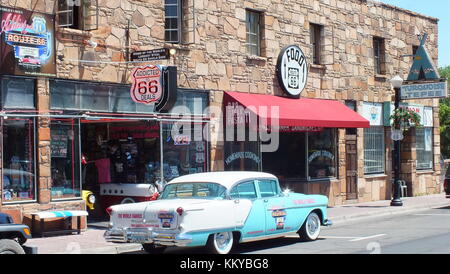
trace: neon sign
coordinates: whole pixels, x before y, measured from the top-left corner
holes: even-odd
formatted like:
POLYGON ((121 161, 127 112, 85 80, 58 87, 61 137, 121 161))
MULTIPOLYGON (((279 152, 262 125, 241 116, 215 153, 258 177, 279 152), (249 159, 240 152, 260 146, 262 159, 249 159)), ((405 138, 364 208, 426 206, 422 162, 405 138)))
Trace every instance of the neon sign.
POLYGON ((4 7, 0 7, 1 15, 1 23, 0 28, 1 42, 3 45, 1 54, 3 61, 1 65, 1 73, 5 74, 22 75, 31 75, 52 76, 56 75, 54 44, 54 16, 47 14, 18 9, 13 9, 4 7))

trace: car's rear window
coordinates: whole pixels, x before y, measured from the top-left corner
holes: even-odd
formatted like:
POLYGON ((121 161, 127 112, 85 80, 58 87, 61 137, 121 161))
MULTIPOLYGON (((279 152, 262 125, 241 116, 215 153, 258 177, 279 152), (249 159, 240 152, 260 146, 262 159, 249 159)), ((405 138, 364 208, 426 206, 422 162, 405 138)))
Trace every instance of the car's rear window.
POLYGON ((446 176, 450 176, 450 167, 447 167, 446 174, 446 176))
POLYGON ((166 186, 162 194, 160 199, 167 199, 188 198, 211 199, 225 199, 226 188, 224 186, 214 183, 195 183, 182 183, 170 184, 166 186))

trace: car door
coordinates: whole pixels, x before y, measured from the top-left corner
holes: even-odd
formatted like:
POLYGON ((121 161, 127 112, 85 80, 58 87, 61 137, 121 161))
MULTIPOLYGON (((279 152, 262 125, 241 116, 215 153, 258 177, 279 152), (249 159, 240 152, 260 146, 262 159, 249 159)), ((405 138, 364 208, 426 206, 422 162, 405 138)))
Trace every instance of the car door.
POLYGON ((248 181, 242 182, 232 188, 230 192, 230 196, 232 200, 234 200, 235 205, 234 209, 237 222, 242 222, 241 226, 242 238, 251 238, 265 235, 265 224, 264 209, 265 209, 263 201, 258 197, 255 182, 253 179, 248 181), (249 202, 251 205, 248 211, 248 206, 249 202))
POLYGON ((286 198, 281 195, 281 191, 278 184, 277 180, 267 179, 257 180, 257 184, 260 196, 264 205, 264 209, 265 227, 266 235, 276 234, 279 233, 283 233, 292 229, 291 225, 289 223, 287 206, 287 202, 286 198))

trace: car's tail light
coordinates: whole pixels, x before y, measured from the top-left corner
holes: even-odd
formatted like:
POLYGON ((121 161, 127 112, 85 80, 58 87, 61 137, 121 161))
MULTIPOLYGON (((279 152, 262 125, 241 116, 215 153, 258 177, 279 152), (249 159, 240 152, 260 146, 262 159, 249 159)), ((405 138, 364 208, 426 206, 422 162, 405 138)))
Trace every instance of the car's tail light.
POLYGON ((180 208, 177 208, 176 212, 181 216, 182 215, 184 211, 182 207, 178 207, 180 208))
POLYGON ((107 212, 110 217, 112 213, 112 208, 110 207, 109 206, 106 210, 106 212, 107 212))
POLYGON ((449 183, 449 179, 445 179, 444 182, 444 189, 447 190, 448 188, 449 183))

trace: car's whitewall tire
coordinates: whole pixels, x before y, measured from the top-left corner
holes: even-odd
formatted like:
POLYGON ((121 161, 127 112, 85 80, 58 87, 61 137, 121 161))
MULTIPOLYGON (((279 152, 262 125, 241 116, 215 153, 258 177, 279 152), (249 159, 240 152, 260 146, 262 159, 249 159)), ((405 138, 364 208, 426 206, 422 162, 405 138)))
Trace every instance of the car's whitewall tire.
POLYGON ((211 234, 208 240, 207 247, 211 253, 218 254, 226 254, 230 253, 232 249, 234 244, 234 240, 233 233, 231 232, 221 232, 219 233, 211 234))
POLYGON ((321 231, 321 220, 317 213, 313 212, 308 215, 308 216, 299 232, 300 237, 304 240, 307 241, 312 241, 316 240, 319 236, 321 231))

